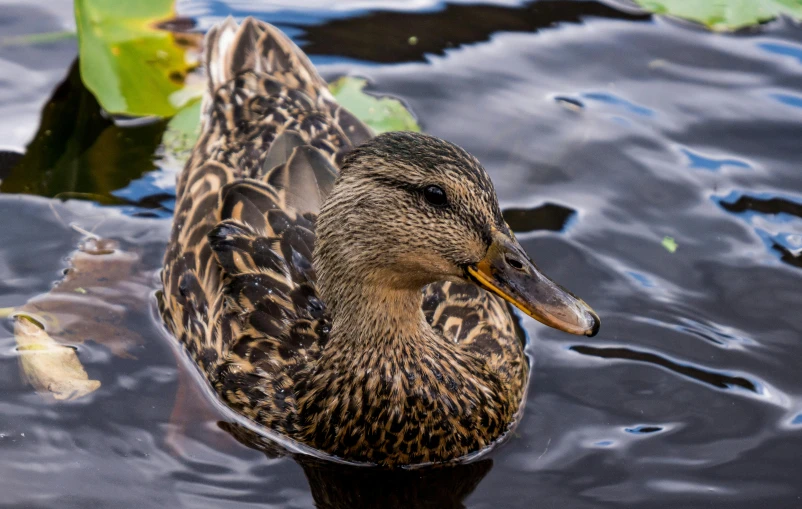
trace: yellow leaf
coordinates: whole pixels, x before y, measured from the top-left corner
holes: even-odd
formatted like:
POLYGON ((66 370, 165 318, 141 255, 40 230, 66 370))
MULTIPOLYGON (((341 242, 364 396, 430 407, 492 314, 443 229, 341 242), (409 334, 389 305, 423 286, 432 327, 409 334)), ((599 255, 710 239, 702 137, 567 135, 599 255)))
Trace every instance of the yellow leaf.
POLYGON ((90 380, 73 348, 59 344, 48 335, 41 323, 30 315, 20 314, 15 317, 14 331, 23 374, 36 391, 42 394, 51 395, 58 400, 71 400, 79 398, 97 390, 102 384, 97 380, 90 380))

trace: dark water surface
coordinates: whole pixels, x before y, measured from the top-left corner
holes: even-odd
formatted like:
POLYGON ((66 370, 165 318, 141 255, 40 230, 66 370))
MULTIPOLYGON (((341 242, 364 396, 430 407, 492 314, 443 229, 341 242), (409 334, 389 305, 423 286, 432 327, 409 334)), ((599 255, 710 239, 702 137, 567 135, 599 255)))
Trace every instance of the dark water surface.
MULTIPOLYGON (((75 402, 55 403, 41 398, 22 379, 10 321, 0 332, 0 507, 53 508, 192 508, 405 506, 495 508, 802 508, 802 28, 786 19, 735 35, 715 35, 689 25, 590 1, 488 2, 323 1, 265 3, 205 0, 180 2, 180 11, 205 28, 227 14, 252 15, 279 24, 310 52, 326 77, 355 73, 370 78, 372 91, 403 98, 427 132, 459 143, 482 160, 494 180, 508 220, 533 258, 546 272, 589 302, 604 319, 600 335, 591 339, 568 336, 525 319, 534 366, 526 412, 515 436, 484 461, 455 469, 393 474, 273 459, 238 442, 217 423, 227 417, 199 391, 155 315, 153 296, 167 236, 176 163, 155 154, 164 123, 113 124, 81 85, 74 66, 75 39, 29 44, 0 42, 0 149, 15 153, 0 156, 0 307, 17 306, 53 287, 84 236, 72 224, 117 242, 130 261, 128 268, 76 297, 107 310, 120 337, 66 335, 100 390, 75 402), (673 253, 661 244, 671 236, 679 247, 673 253)), ((70 5, 40 1, 5 4, 0 11, 0 36, 70 29, 70 5)))

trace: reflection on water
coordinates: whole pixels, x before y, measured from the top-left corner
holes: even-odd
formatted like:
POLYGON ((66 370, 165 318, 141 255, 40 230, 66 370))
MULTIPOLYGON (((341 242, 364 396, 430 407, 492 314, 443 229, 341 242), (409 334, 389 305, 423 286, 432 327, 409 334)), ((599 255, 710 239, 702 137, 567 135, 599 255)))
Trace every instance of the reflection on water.
MULTIPOLYGON (((649 15, 630 14, 594 1, 573 2, 542 0, 534 2, 509 2, 510 5, 495 5, 443 3, 439 9, 416 12, 394 12, 378 11, 359 16, 335 19, 306 33, 304 49, 310 54, 321 56, 344 56, 358 60, 380 63, 426 61, 432 55, 443 55, 449 49, 487 41, 498 32, 520 32, 529 33, 566 23, 578 23, 587 18, 609 18, 639 21, 651 19, 649 15), (366 44, 366 41, 380 41, 380 44, 366 44), (416 36, 414 45, 410 43, 410 36, 416 36)), ((288 22, 289 25, 302 24, 288 22)))
MULTIPOLYGON (((381 508, 406 508, 410 507, 435 508, 464 508, 463 501, 476 487, 492 467, 492 460, 486 459, 468 463, 407 470, 388 470, 359 466, 351 466, 322 461, 310 456, 300 455, 293 457, 302 467, 317 507, 334 509, 381 508)), ((248 447, 261 451, 271 458, 280 456, 285 453, 273 443, 254 433, 233 423, 222 421, 217 425, 229 433, 239 442, 248 447)))
POLYGON ((678 363, 656 354, 645 352, 641 352, 626 348, 599 348, 587 346, 575 346, 570 349, 584 355, 610 359, 623 359, 650 364, 663 367, 681 375, 685 376, 721 389, 739 388, 752 392, 757 392, 756 384, 742 377, 734 376, 713 372, 693 366, 678 363))
POLYGON ((482 460, 465 465, 443 467, 417 471, 391 472, 371 469, 337 468, 327 464, 302 463, 317 507, 324 508, 373 508, 377 507, 398 508, 418 507, 425 508, 459 508, 465 506, 461 503, 476 487, 493 465, 491 460, 482 460))
MULTIPOLYGON (((0 309, 33 301, 54 305, 94 298, 93 304, 67 311, 80 327, 62 334, 101 388, 79 401, 55 404, 38 396, 22 380, 10 321, 0 331, 0 489, 8 506, 45 508, 256 507, 649 507, 796 507, 802 479, 796 464, 802 449, 802 386, 795 360, 802 356, 802 174, 799 169, 802 80, 802 29, 784 19, 737 36, 715 35, 680 23, 615 9, 613 1, 451 2, 310 2, 306 10, 292 3, 186 0, 180 7, 203 28, 231 12, 278 22, 306 46, 327 77, 349 72, 371 78, 370 90, 397 95, 411 106, 426 131, 463 145, 483 161, 494 180, 508 222, 542 270, 584 296, 606 320, 600 336, 580 342, 525 319, 534 365, 526 412, 513 437, 486 460, 446 468, 389 472, 332 464, 286 453, 242 430, 199 386, 191 364, 173 348, 154 311, 159 269, 169 227, 176 163, 155 156, 164 122, 114 124, 82 86, 76 71, 74 39, 15 49, 0 45, 0 130, 5 137, 0 148, 0 309), (78 296, 49 293, 87 232, 114 241, 115 253, 131 263, 123 277, 84 279, 78 296), (122 336, 82 341, 87 325, 100 321, 122 336), (668 252, 660 243, 667 235, 677 240, 676 252, 668 252)), ((29 2, 2 10, 0 22, 18 32, 58 30, 65 14, 46 3, 29 2)))
POLYGON ((514 233, 523 233, 540 230, 563 231, 567 228, 572 219, 575 218, 576 211, 563 206, 551 203, 546 203, 542 205, 531 209, 507 208, 503 212, 505 220, 514 233))
MULTIPOLYGON (((132 126, 120 127, 104 114, 95 98, 84 86, 80 79, 78 60, 73 60, 67 77, 55 90, 43 110, 38 131, 26 149, 26 153, 12 165, 7 166, 6 174, 0 183, 0 191, 7 193, 23 193, 62 198, 82 198, 105 204, 121 204, 129 202, 115 192, 146 172, 155 169, 153 155, 160 142, 166 123, 162 121, 144 121, 132 126)), ((149 192, 138 205, 151 209, 159 207, 159 196, 149 192)))
POLYGON ((759 235, 771 252, 778 256, 780 260, 794 267, 802 267, 802 198, 785 197, 775 194, 763 193, 759 195, 746 195, 733 190, 728 196, 714 199, 724 210, 736 214, 750 224, 755 227, 755 232, 759 235))

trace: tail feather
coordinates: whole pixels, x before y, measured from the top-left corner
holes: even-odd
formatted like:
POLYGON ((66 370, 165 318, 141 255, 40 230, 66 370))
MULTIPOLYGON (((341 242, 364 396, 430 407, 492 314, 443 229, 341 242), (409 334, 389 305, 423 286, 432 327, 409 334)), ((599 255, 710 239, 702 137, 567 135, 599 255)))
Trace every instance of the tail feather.
POLYGON ((248 17, 238 26, 231 16, 222 23, 212 28, 206 35, 204 59, 208 75, 209 94, 213 96, 217 89, 230 81, 243 72, 251 71, 267 74, 287 86, 303 88, 317 96, 328 91, 326 83, 319 75, 312 64, 300 49, 284 34, 277 28, 267 23, 248 17))

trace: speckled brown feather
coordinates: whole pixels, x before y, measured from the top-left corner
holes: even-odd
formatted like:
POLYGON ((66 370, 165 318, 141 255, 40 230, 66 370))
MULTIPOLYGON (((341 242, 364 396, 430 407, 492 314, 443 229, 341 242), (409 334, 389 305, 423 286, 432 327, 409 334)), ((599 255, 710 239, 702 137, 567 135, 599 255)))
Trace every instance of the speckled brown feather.
MULTIPOLYGON (((331 269, 317 256, 337 257, 337 242, 322 243, 315 237, 320 207, 334 210, 341 199, 354 196, 337 177, 343 156, 372 136, 367 128, 333 100, 326 86, 302 52, 274 27, 248 18, 239 28, 230 19, 211 29, 205 42, 209 87, 203 103, 202 135, 178 180, 176 213, 163 273, 164 294, 160 306, 166 327, 181 341, 223 399, 238 412, 280 432, 340 457, 391 465, 447 460, 481 449, 508 430, 523 396, 528 368, 507 304, 468 282, 435 283, 398 297, 383 293, 364 314, 348 317, 348 330, 332 332, 332 303, 323 300, 315 268, 331 269), (399 319, 405 305, 414 320, 399 319)), ((459 150, 450 155, 455 164, 479 164, 459 150)), ((328 230, 337 229, 337 218, 331 214, 323 218, 328 230)), ((489 180, 475 189, 487 200, 489 180)), ((497 207, 480 212, 500 221, 497 207)), ((341 231, 335 235, 344 240, 353 232, 341 231)), ((357 156, 350 156, 352 166, 360 164, 357 156)), ((358 197, 349 206, 358 208, 358 197)))

